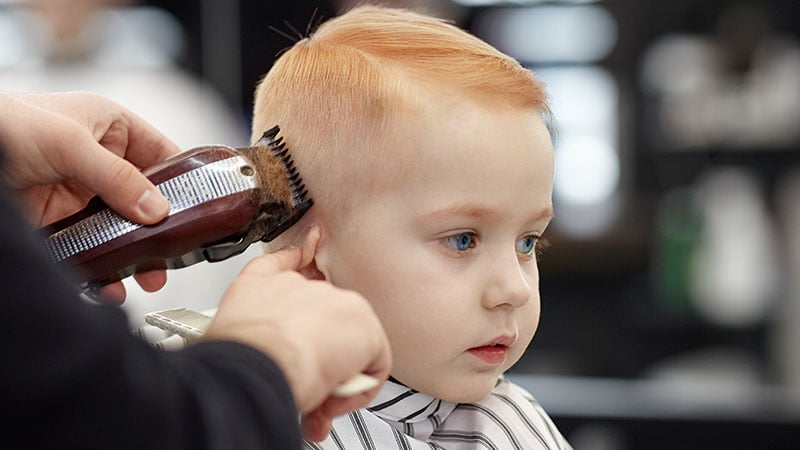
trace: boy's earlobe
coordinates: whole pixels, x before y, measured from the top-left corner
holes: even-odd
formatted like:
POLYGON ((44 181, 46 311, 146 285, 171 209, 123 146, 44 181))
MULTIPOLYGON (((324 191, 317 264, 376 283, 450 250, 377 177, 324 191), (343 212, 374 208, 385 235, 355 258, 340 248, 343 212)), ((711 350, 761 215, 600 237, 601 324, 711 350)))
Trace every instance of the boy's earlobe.
POLYGON ((319 270, 316 263, 316 259, 312 259, 308 264, 300 268, 299 272, 308 279, 315 280, 325 280, 326 278, 324 274, 319 270))
POLYGON ((306 233, 301 247, 302 255, 302 260, 298 271, 308 279, 319 280, 326 280, 325 276, 319 269, 317 265, 317 254, 318 246, 321 236, 321 230, 319 226, 313 225, 306 233))

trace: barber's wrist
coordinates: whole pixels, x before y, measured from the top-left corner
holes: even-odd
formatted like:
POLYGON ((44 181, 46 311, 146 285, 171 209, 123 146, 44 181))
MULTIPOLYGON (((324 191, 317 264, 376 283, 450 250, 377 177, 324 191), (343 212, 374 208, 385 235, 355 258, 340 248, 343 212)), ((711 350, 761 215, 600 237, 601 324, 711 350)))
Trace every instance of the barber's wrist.
MULTIPOLYGON (((0 105, 2 106, 6 106, 11 103, 18 94, 17 94, 7 91, 0 90, 0 105)), ((8 111, 5 109, 1 110, 0 111, 8 111)))
POLYGON ((14 93, 6 91, 0 91, 0 145, 4 146, 6 151, 10 151, 10 147, 15 145, 15 137, 19 132, 19 125, 22 121, 27 120, 26 111, 29 107, 24 100, 24 94, 14 93))
POLYGON ((7 132, 10 127, 9 123, 15 114, 14 107, 15 100, 13 94, 4 91, 0 91, 0 145, 5 146, 9 143, 7 142, 8 136, 7 132))
POLYGON ((10 186, 9 177, 4 164, 8 157, 6 154, 10 149, 13 144, 11 132, 13 128, 11 124, 13 117, 17 114, 15 110, 15 102, 14 95, 8 92, 0 91, 0 181, 3 185, 10 186))

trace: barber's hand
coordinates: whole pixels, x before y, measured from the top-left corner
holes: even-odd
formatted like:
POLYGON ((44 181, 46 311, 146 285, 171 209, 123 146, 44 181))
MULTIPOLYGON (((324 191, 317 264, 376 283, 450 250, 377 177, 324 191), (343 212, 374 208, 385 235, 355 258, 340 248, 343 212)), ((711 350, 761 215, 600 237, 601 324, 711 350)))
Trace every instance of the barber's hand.
MULTIPOLYGON (((4 181, 18 193, 30 220, 37 226, 47 225, 82 209, 93 195, 98 195, 113 209, 130 220, 146 224, 156 223, 165 217, 169 209, 167 201, 139 169, 151 166, 180 151, 178 147, 137 115, 101 95, 83 92, 48 94, 0 94, 0 143, 5 152, 4 181)), ((152 291, 162 288, 167 278, 164 271, 141 274, 135 278, 144 289, 152 291)), ((107 296, 124 298, 124 288, 120 282, 103 290, 107 296)))
POLYGON ((379 390, 380 386, 353 397, 337 397, 330 395, 335 387, 359 373, 365 373, 381 380, 388 378, 391 362, 388 340, 378 319, 368 302, 357 293, 340 289, 324 281, 308 280, 295 271, 300 267, 303 256, 300 250, 291 248, 258 257, 250 261, 225 294, 213 321, 203 339, 235 340, 250 345, 268 354, 280 367, 288 380, 298 409, 303 415, 304 432, 309 440, 322 440, 328 435, 333 418, 367 405, 379 390))

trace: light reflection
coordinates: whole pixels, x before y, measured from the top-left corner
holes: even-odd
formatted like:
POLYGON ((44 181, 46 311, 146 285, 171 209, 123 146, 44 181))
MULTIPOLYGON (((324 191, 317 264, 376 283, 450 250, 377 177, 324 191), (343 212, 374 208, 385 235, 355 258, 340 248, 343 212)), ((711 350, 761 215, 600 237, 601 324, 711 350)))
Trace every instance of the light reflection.
POLYGON ((557 200, 573 203, 577 205, 593 204, 604 201, 613 195, 618 184, 620 171, 618 158, 615 151, 607 141, 590 135, 583 135, 576 133, 565 136, 557 143, 556 158, 556 171, 554 191, 557 200))
POLYGON ((561 133, 577 130, 599 135, 616 148, 618 112, 618 89, 617 82, 607 70, 597 66, 578 66, 576 67, 551 67, 534 70, 539 78, 545 83, 551 106, 561 133))
POLYGON ((601 5, 582 2, 549 2, 545 5, 527 1, 528 6, 498 6, 482 11, 475 19, 474 32, 499 49, 533 68, 539 78, 544 81, 555 120, 555 143, 556 171, 554 185, 554 201, 560 217, 569 219, 553 222, 558 230, 573 237, 592 238, 606 232, 615 222, 619 209, 619 188, 621 176, 619 149, 619 87, 611 73, 597 63, 608 56, 615 47, 618 39, 618 25, 608 10, 601 5))
POLYGON ((524 62, 580 62, 584 63, 599 61, 608 55, 617 43, 617 23, 605 8, 593 5, 575 6, 500 7, 491 9, 476 19, 475 32, 504 52, 524 62))
POLYGON ((613 224, 618 210, 618 193, 621 175, 621 166, 618 147, 618 85, 607 70, 594 66, 547 68, 536 73, 546 83, 552 109, 557 121, 557 127, 555 143, 556 170, 554 184, 554 200, 560 216, 566 219, 553 224, 561 231, 574 237, 589 238, 603 233, 613 224))
POLYGON ((468 7, 493 6, 516 5, 528 5, 561 3, 562 4, 578 4, 595 3, 599 0, 452 0, 453 3, 463 6, 468 7))

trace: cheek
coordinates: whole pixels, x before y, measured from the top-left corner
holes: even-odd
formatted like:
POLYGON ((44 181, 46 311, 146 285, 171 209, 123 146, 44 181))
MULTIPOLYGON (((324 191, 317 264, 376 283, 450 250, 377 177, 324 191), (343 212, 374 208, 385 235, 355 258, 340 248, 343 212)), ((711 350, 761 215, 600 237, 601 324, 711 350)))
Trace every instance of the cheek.
POLYGON ((385 240, 361 236, 357 239, 347 239, 352 244, 333 242, 326 251, 326 275, 331 283, 337 286, 355 291, 365 296, 372 305, 378 315, 383 319, 389 315, 394 305, 402 304, 403 300, 399 295, 407 293, 408 286, 414 284, 406 281, 408 276, 403 257, 398 255, 392 247, 392 243, 385 240))
POLYGON ((454 307, 454 302, 465 295, 458 283, 449 280, 439 262, 422 243, 418 246, 403 240, 406 245, 399 245, 389 242, 376 246, 361 243, 332 254, 329 276, 334 285, 356 291, 366 297, 381 320, 395 352, 402 352, 407 348, 413 348, 423 342, 430 342, 456 330, 447 330, 448 323, 459 316, 459 311, 454 307))
POLYGON ((367 298, 383 322, 390 339, 397 340, 392 338, 413 339, 413 335, 437 329, 434 325, 445 317, 458 316, 458 311, 454 311, 453 299, 459 295, 458 290, 450 283, 446 283, 443 277, 433 275, 438 273, 435 268, 421 260, 408 259, 399 257, 391 257, 388 265, 386 257, 370 260, 364 259, 350 266, 358 272, 351 271, 348 280, 349 288, 357 291, 367 298))
POLYGON ((540 318, 541 310, 541 301, 539 287, 539 273, 537 261, 534 259, 529 267, 526 268, 527 280, 530 287, 531 295, 529 302, 522 308, 520 312, 522 316, 520 322, 528 328, 531 336, 536 332, 540 318))
POLYGON ((537 291, 531 298, 529 302, 524 307, 520 308, 516 311, 517 318, 516 321, 519 327, 519 343, 522 350, 530 344, 537 330, 540 319, 540 299, 537 291))

